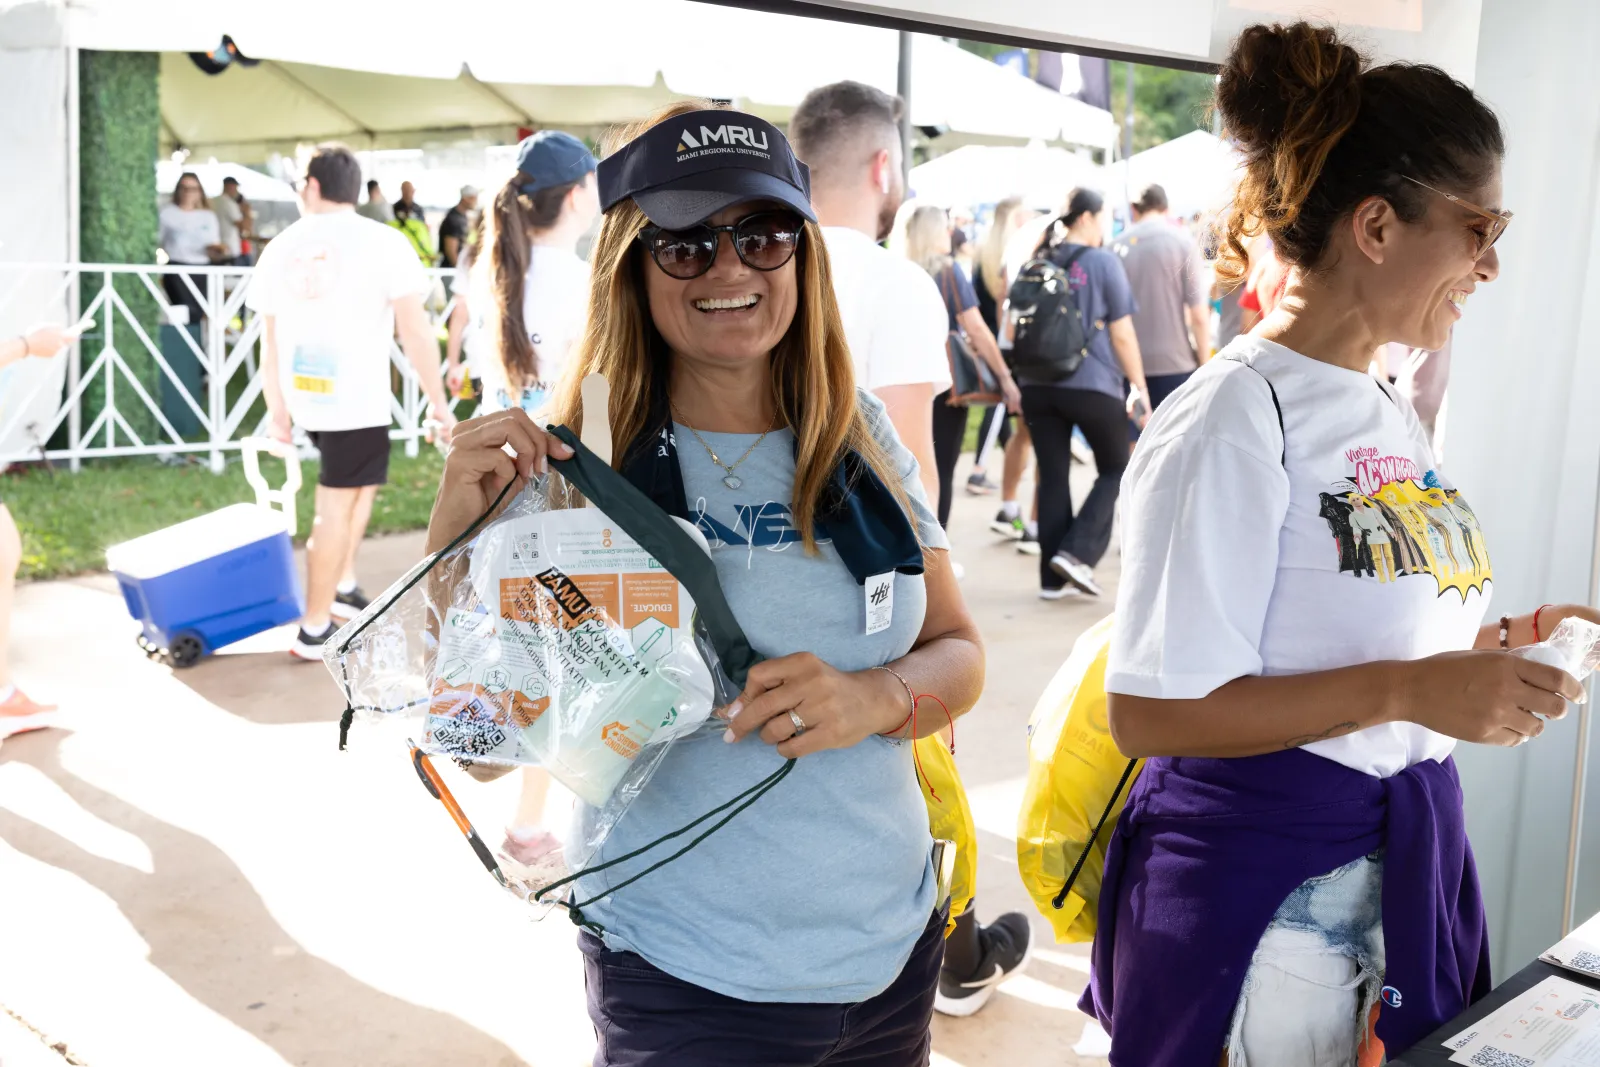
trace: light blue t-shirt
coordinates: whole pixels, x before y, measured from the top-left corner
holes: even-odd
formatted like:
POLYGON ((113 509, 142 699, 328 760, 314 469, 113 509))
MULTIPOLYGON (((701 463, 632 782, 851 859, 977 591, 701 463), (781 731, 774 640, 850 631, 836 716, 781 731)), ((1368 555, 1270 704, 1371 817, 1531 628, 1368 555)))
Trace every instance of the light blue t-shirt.
MULTIPOLYGON (((808 754, 775 788, 686 855, 584 911, 604 928, 607 947, 636 953, 676 978, 746 1001, 852 1003, 884 990, 898 974, 930 919, 936 895, 926 808, 913 771, 912 747, 872 735, 852 748, 808 754)), ((808 650, 839 670, 853 672, 888 663, 908 653, 923 624, 926 602, 923 577, 895 574, 891 625, 869 637, 862 591, 829 542, 807 557, 790 509, 794 472, 794 438, 788 428, 773 432, 736 468, 742 486, 730 491, 704 448, 684 426, 673 426, 690 514, 707 538, 727 600, 754 648, 769 658, 808 650)), ((731 745, 713 732, 678 740, 591 863, 618 856, 671 832, 772 774, 783 762, 772 746, 753 735, 731 745)), ((861 391, 859 401, 913 502, 920 539, 931 548, 949 544, 925 502, 914 457, 900 443, 877 398, 861 391)), ((636 873, 680 844, 671 841, 652 854, 579 882, 580 900, 636 873)), ((756 435, 701 434, 729 462, 749 448, 756 435)))

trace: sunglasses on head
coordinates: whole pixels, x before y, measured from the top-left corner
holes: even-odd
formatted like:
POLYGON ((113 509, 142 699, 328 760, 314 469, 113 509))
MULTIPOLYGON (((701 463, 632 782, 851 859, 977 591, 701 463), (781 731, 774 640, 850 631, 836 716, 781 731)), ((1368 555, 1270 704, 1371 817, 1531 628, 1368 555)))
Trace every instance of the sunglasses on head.
POLYGON ((1473 230, 1478 240, 1477 257, 1481 258, 1496 242, 1504 232, 1513 217, 1513 213, 1509 211, 1491 211, 1456 195, 1444 191, 1405 175, 1400 175, 1403 179, 1446 199, 1471 212, 1484 218, 1489 223, 1485 229, 1473 230))
POLYGON ((657 267, 668 276, 681 280, 693 279, 707 273, 714 264, 721 245, 721 234, 727 233, 737 256, 747 267, 764 272, 776 270, 789 262, 797 249, 803 229, 803 219, 793 212, 777 210, 760 212, 744 217, 733 225, 719 226, 702 224, 680 230, 671 230, 649 225, 638 235, 657 267))

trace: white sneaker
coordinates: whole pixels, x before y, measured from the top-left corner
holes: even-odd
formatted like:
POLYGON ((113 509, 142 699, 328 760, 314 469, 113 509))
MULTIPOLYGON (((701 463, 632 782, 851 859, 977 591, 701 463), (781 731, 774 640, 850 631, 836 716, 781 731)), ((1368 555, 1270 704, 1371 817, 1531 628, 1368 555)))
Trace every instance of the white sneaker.
POLYGON ((1038 593, 1040 600, 1052 601, 1083 596, 1082 592, 1073 585, 1065 585, 1056 589, 1041 588, 1038 593))
POLYGON ((1066 553, 1059 552, 1050 559, 1050 566, 1053 571, 1085 593, 1097 597, 1102 595, 1102 590, 1094 580, 1092 568, 1066 553))

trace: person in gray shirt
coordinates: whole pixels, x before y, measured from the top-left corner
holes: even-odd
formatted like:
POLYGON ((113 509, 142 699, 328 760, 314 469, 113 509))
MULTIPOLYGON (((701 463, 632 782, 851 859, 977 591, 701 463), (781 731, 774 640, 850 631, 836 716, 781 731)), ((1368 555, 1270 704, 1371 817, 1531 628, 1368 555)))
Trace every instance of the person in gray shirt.
POLYGON ((1159 185, 1151 184, 1131 206, 1134 223, 1115 240, 1111 249, 1121 258, 1138 308, 1132 316, 1146 375, 1152 411, 1188 380, 1189 376, 1211 356, 1209 300, 1199 250, 1185 229, 1169 220, 1167 192, 1159 185))

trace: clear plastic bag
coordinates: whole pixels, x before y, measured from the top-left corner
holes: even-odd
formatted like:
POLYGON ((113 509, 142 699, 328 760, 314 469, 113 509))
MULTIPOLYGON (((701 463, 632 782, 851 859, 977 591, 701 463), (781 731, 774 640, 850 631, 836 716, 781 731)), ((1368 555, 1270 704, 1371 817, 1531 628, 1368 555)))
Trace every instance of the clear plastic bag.
MULTIPOLYGON (((618 523, 583 499, 560 474, 552 473, 522 488, 501 513, 414 568, 325 643, 324 659, 347 697, 347 720, 403 721, 417 749, 426 756, 451 758, 479 775, 496 766, 540 765, 582 801, 565 845, 529 865, 500 850, 492 873, 518 897, 546 905, 570 898, 570 884, 546 891, 584 866, 646 785, 673 741, 705 727, 713 709, 731 702, 743 685, 726 672, 694 599, 682 582, 618 523)), ((671 543, 677 560, 704 560, 705 541, 692 526, 645 507, 629 512, 634 528, 647 527, 653 541, 671 543)), ((428 786, 436 794, 444 786, 435 774, 428 786)))
POLYGON ((1547 639, 1537 644, 1526 646, 1513 650, 1516 655, 1563 669, 1582 684, 1600 665, 1600 626, 1578 617, 1568 617, 1560 622, 1547 639))

